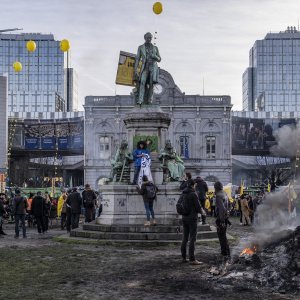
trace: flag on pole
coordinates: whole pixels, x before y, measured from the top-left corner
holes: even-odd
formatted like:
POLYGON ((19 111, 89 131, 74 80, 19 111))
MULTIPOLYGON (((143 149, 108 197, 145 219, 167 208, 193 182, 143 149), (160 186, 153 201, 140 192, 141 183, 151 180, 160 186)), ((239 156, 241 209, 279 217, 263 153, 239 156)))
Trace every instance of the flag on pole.
POLYGON ((184 140, 184 157, 188 159, 189 157, 188 141, 188 135, 187 137, 185 133, 184 140))
POLYGON ((240 190, 240 194, 241 196, 244 192, 244 182, 242 179, 241 184, 240 190))

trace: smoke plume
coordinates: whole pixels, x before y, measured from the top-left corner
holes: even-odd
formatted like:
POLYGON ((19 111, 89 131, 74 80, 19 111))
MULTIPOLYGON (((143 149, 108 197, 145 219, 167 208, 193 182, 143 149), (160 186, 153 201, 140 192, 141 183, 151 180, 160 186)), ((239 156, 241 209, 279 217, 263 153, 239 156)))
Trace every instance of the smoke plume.
POLYGON ((277 131, 276 136, 277 145, 271 147, 270 151, 272 155, 277 156, 294 158, 296 155, 297 147, 300 145, 297 145, 297 139, 300 135, 300 126, 295 127, 291 127, 286 125, 281 128, 277 131))
POLYGON ((281 190, 271 194, 267 194, 263 202, 257 206, 254 218, 254 233, 252 237, 242 240, 238 246, 234 249, 233 254, 240 254, 241 249, 255 245, 258 250, 263 249, 269 245, 277 242, 286 236, 300 224, 300 220, 299 216, 296 216, 295 202, 296 194, 293 187, 282 187, 281 190))

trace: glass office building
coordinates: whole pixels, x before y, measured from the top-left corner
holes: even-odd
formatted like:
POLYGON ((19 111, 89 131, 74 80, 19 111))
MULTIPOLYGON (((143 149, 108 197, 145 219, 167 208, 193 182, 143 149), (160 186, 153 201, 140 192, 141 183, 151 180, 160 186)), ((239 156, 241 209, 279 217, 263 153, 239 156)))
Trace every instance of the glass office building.
POLYGON ((300 32, 294 27, 288 27, 287 30, 277 33, 268 33, 264 39, 256 41, 250 51, 249 58, 249 66, 243 74, 243 111, 291 112, 300 110, 300 32))
POLYGON ((60 50, 59 45, 60 41, 55 41, 53 34, 33 34, 24 33, 20 34, 0 34, 0 74, 6 74, 8 77, 8 112, 45 112, 66 111, 66 106, 64 99, 64 53, 60 50), (35 52, 27 52, 26 43, 30 40, 34 40, 37 46, 35 52), (21 62, 23 68, 21 72, 15 72, 12 64, 16 61, 21 62))

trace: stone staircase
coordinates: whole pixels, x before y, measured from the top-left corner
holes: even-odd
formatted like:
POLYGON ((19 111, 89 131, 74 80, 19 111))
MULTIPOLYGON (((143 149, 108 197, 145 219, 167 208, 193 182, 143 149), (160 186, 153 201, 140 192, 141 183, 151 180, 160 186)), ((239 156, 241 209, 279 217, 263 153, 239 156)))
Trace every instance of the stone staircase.
MULTIPOLYGON (((139 245, 146 244, 158 245, 175 244, 181 243, 182 237, 182 226, 166 225, 159 225, 147 227, 140 225, 107 225, 95 224, 95 222, 91 222, 91 223, 83 225, 83 228, 78 228, 71 231, 71 237, 93 239, 101 241, 106 244, 135 244, 139 245)), ((197 242, 207 241, 217 240, 217 233, 215 227, 208 225, 202 225, 198 224, 197 242)))

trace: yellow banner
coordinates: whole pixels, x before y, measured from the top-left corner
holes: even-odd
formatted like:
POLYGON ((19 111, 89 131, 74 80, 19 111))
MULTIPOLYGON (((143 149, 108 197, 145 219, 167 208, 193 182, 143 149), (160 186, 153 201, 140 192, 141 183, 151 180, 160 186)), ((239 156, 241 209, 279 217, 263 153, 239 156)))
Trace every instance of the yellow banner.
POLYGON ((130 86, 135 86, 134 81, 133 83, 134 75, 134 71, 135 59, 136 55, 122 51, 120 51, 120 53, 118 67, 116 79, 116 84, 130 86))

